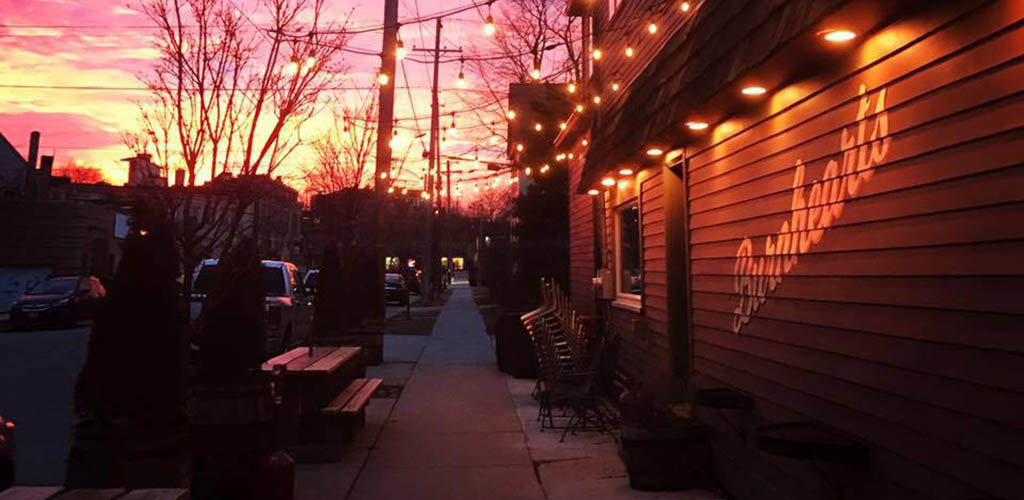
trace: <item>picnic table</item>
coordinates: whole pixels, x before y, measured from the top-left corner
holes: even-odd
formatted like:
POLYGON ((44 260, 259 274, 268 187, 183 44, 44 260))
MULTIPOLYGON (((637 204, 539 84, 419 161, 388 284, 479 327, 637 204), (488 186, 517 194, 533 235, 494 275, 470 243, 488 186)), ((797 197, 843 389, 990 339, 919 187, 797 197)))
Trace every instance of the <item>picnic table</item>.
POLYGON ((188 500, 190 496, 188 490, 182 489, 151 489, 129 490, 121 488, 101 489, 73 489, 60 486, 15 486, 6 490, 0 491, 0 500, 156 500, 188 500))
POLYGON ((260 369, 274 380, 276 393, 281 399, 280 412, 278 416, 278 436, 283 446, 324 441, 325 430, 320 413, 326 407, 355 380, 364 377, 366 367, 361 346, 316 346, 311 347, 298 347, 264 362, 260 369))

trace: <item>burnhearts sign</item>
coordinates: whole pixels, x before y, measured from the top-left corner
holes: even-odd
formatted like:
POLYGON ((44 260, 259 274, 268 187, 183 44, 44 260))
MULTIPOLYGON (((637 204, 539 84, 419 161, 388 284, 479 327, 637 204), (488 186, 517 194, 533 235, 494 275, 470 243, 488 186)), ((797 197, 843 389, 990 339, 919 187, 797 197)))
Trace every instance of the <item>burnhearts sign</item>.
POLYGON ((755 257, 754 242, 749 238, 744 238, 737 251, 734 269, 734 289, 740 300, 734 311, 732 329, 737 334, 766 301, 768 296, 798 264, 799 256, 808 252, 825 237, 826 231, 842 217, 846 201, 857 197, 874 176, 874 167, 884 161, 888 154, 892 140, 889 136, 889 122, 885 102, 887 89, 883 88, 874 95, 873 123, 866 119, 872 104, 872 96, 868 95, 865 86, 861 85, 859 91, 860 99, 856 119, 853 125, 842 130, 840 141, 841 164, 834 158, 827 161, 822 179, 805 184, 805 165, 798 159, 795 163, 790 217, 783 222, 778 232, 765 238, 762 255, 755 257))

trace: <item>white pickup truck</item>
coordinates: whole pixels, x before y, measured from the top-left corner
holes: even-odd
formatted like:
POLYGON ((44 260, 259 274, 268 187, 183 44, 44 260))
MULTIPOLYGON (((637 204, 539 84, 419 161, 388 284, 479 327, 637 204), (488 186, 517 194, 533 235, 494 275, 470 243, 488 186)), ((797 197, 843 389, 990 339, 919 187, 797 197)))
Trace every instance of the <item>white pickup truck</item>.
MULTIPOLYGON (((266 344, 265 349, 267 353, 280 353, 305 340, 311 327, 312 311, 311 299, 304 289, 297 267, 291 263, 282 261, 262 260, 262 277, 265 295, 266 344)), ((206 295, 216 278, 218 259, 206 259, 197 268, 193 277, 193 287, 190 305, 190 317, 193 322, 200 316, 206 295)))

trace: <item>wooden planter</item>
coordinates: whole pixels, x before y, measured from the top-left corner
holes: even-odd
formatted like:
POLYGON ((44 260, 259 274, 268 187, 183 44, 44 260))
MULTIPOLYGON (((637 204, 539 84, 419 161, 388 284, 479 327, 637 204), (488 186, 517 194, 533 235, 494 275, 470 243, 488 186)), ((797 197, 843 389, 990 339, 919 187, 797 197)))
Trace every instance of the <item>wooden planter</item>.
POLYGON ((620 455, 627 469, 631 488, 639 490, 658 491, 668 491, 709 487, 714 484, 711 457, 711 449, 708 437, 708 427, 696 423, 688 425, 662 429, 649 429, 624 425, 621 430, 620 455))
POLYGON ((187 487, 189 483, 188 464, 188 438, 184 429, 167 432, 155 431, 153 427, 123 419, 104 421, 92 419, 83 419, 76 422, 72 445, 68 458, 66 483, 71 486, 89 487, 172 488, 187 487))
POLYGON ((262 384, 236 386, 195 388, 189 402, 189 413, 193 447, 192 487, 194 498, 245 498, 260 499, 267 498, 267 486, 277 480, 266 471, 268 461, 276 449, 273 425, 273 402, 268 387, 262 384))

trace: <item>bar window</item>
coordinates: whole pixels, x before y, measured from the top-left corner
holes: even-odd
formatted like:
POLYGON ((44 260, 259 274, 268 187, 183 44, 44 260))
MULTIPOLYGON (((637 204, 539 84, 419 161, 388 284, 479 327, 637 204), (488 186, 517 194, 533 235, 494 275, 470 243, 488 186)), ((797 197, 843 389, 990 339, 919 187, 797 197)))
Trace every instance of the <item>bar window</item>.
POLYGON ((642 271, 642 258, 639 204, 635 201, 624 205, 616 211, 616 234, 617 252, 616 267, 618 300, 625 305, 639 307, 641 294, 643 290, 642 271))

